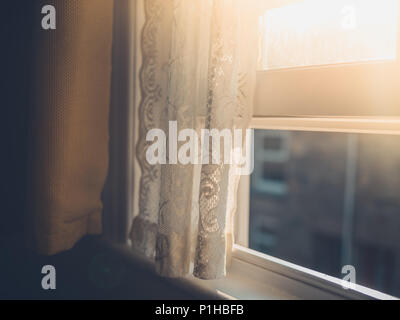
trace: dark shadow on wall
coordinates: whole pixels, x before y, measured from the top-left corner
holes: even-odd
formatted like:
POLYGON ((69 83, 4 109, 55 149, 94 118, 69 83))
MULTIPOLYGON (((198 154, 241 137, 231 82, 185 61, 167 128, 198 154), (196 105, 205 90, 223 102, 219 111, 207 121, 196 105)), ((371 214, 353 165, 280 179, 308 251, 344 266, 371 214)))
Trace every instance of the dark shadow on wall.
MULTIPOLYGON (((27 211, 26 198, 28 155, 28 128, 30 105, 30 88, 33 46, 32 40, 33 22, 36 17, 33 13, 34 1, 18 0, 8 0, 1 3, 0 30, 1 47, 0 52, 0 74, 1 80, 0 101, 1 109, 0 124, 1 158, 0 167, 1 172, 0 187, 1 200, 0 235, 13 234, 22 230, 24 226, 24 219, 27 211)), ((40 11, 35 15, 40 19, 40 11)))

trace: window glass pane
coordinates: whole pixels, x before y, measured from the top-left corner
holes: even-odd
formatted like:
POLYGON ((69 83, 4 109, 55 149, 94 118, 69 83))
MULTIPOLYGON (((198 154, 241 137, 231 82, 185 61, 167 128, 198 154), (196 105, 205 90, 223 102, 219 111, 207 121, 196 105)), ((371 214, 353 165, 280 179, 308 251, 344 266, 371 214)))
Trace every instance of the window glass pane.
POLYGON ((282 141, 282 140, 281 136, 277 135, 275 136, 268 136, 264 137, 264 149, 277 150, 281 149, 282 141))
POLYGON ((255 130, 255 168, 251 178, 249 246, 253 249, 332 276, 343 278, 342 268, 347 265, 355 266, 357 283, 389 294, 400 296, 400 137, 387 135, 331 133, 296 131, 281 131, 255 130), (265 137, 281 137, 280 149, 264 144, 265 137))
POLYGON ((259 68, 263 70, 293 67, 381 60, 392 60, 396 58, 396 47, 398 27, 398 0, 306 0, 301 2, 291 4, 281 7, 268 10, 260 18, 260 57, 259 68))

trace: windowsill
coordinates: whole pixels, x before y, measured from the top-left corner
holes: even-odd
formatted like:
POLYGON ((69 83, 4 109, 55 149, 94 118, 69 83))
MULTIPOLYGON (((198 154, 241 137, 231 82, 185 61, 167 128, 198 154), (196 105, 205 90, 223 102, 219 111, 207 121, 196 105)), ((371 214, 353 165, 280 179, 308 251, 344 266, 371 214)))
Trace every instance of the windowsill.
POLYGON ((222 298, 241 299, 285 300, 298 299, 375 299, 384 300, 397 298, 385 294, 356 284, 354 288, 343 289, 341 280, 267 255, 243 247, 235 244, 231 265, 227 276, 223 279, 206 281, 197 279, 192 276, 187 278, 191 283, 219 294, 222 298))
MULTIPOLYGON (((343 289, 341 280, 270 256, 258 252, 235 244, 229 271, 225 278, 214 280, 203 280, 190 276, 179 279, 165 279, 171 283, 190 290, 196 290, 211 299, 265 300, 339 300, 348 299, 363 300, 370 299, 387 300, 398 299, 392 296, 358 285, 353 288, 343 289)), ((150 260, 135 252, 128 246, 112 245, 115 249, 153 270, 153 264, 150 260)))

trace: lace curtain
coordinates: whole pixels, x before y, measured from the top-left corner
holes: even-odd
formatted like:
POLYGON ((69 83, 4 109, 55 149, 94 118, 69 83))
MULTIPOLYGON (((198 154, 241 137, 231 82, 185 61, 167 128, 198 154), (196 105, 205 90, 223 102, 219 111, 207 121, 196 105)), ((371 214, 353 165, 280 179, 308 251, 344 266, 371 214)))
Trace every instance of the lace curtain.
POLYGON ((140 76, 142 99, 139 108, 139 141, 136 147, 136 153, 141 169, 139 204, 139 214, 134 219, 130 235, 133 247, 155 260, 157 271, 163 276, 178 277, 192 273, 201 279, 214 279, 225 275, 227 261, 233 242, 233 217, 235 210, 235 198, 239 177, 236 166, 229 164, 171 164, 174 159, 168 158, 168 164, 151 165, 146 159, 146 152, 151 144, 145 137, 152 128, 162 128, 167 134, 167 140, 170 145, 168 121, 176 121, 178 131, 190 127, 198 132, 201 128, 216 129, 229 129, 246 128, 251 117, 257 53, 257 19, 252 1, 234 0, 144 0, 146 20, 143 30, 141 42, 143 59, 140 76))

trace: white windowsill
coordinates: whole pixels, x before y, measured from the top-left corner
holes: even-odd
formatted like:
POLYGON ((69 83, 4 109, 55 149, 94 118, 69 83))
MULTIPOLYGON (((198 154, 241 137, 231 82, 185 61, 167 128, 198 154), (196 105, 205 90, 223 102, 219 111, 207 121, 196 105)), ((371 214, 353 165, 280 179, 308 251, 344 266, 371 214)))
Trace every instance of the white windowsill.
MULTIPOLYGON (((249 300, 296 300, 303 299, 307 300, 356 299, 369 299, 388 300, 399 299, 392 296, 358 285, 351 289, 343 289, 341 280, 258 252, 238 245, 234 245, 231 264, 225 278, 214 280, 203 280, 190 276, 179 279, 169 279, 173 284, 182 284, 187 288, 191 286, 209 294, 210 298, 249 300)), ((153 269, 154 265, 152 261, 140 254, 133 251, 129 244, 123 245, 106 241, 109 245, 131 259, 138 260, 146 267, 153 269)))
POLYGON ((221 298, 236 299, 261 299, 265 300, 288 299, 374 299, 387 300, 396 299, 395 297, 358 285, 353 288, 343 289, 341 280, 264 254, 258 252, 235 244, 231 265, 226 278, 206 281, 197 279, 191 276, 186 279, 193 284, 201 287, 206 290, 219 294, 221 298))

